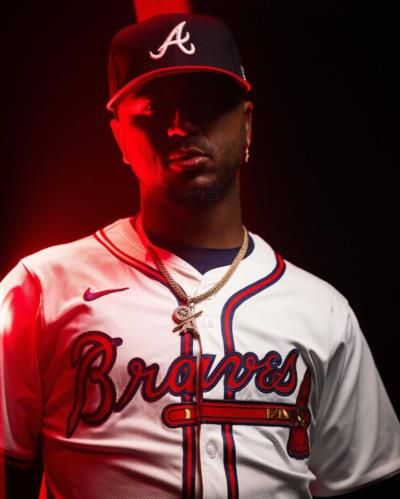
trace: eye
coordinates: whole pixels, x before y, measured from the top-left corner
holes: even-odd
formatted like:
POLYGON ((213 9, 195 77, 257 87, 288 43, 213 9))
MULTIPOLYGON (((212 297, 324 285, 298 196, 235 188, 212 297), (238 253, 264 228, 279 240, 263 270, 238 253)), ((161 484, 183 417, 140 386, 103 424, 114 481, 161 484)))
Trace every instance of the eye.
POLYGON ((139 103, 137 103, 137 104, 132 111, 132 116, 135 117, 139 117, 141 116, 146 117, 150 117, 154 115, 155 113, 155 107, 153 102, 149 101, 143 101, 139 103))
POLYGON ((147 99, 141 98, 143 99, 138 99, 134 101, 130 108, 130 113, 132 118, 137 117, 143 116, 145 117, 150 116, 154 116, 157 111, 157 106, 155 102, 151 99, 147 99))
POLYGON ((150 101, 144 103, 142 109, 142 113, 148 115, 153 115, 156 111, 156 106, 154 102, 150 101))

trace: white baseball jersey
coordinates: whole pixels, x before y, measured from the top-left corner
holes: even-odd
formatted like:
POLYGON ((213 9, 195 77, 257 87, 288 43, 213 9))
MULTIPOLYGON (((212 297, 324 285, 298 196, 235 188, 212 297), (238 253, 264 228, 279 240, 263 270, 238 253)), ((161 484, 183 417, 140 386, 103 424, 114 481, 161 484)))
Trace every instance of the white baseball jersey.
MULTIPOLYGON (((1 335, 0 378, 2 422, 0 444, 4 453, 14 462, 30 462, 41 444, 49 491, 56 498, 81 499, 174 498, 178 497, 294 499, 341 494, 390 475, 400 469, 400 427, 355 317, 345 298, 327 283, 283 260, 259 237, 253 233, 254 249, 241 263, 229 282, 215 295, 196 305, 198 330, 201 339, 202 363, 198 362, 200 343, 191 333, 173 332, 172 312, 179 304, 134 229, 132 219, 123 219, 82 240, 46 249, 23 259, 1 284, 1 335), (197 379, 202 393, 196 395, 197 379)), ((174 279, 191 295, 201 294, 221 279, 227 267, 214 268, 203 275, 181 258, 164 250, 157 249, 174 279)))

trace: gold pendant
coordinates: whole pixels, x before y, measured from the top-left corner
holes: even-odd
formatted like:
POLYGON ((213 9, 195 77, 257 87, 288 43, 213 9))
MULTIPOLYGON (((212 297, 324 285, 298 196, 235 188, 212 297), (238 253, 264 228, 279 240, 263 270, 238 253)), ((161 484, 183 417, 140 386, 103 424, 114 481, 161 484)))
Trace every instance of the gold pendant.
POLYGON ((174 321, 175 322, 179 324, 185 321, 191 315, 191 311, 189 306, 178 306, 173 312, 172 317, 174 321))
POLYGON ((184 334, 188 332, 197 337, 198 333, 195 323, 194 319, 198 317, 202 314, 202 311, 195 313, 191 307, 187 306, 178 306, 173 312, 172 317, 174 322, 178 324, 173 330, 173 332, 179 332, 179 334, 184 334))

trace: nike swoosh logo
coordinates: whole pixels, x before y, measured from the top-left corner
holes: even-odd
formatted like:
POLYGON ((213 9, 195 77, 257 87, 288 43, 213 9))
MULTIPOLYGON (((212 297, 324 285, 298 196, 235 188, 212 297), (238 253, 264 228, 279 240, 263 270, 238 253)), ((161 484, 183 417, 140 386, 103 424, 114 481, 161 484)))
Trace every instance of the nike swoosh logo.
POLYGON ((96 292, 91 291, 90 287, 84 292, 83 299, 86 301, 92 301, 109 294, 122 291, 129 289, 129 287, 120 288, 114 289, 109 289, 96 292))

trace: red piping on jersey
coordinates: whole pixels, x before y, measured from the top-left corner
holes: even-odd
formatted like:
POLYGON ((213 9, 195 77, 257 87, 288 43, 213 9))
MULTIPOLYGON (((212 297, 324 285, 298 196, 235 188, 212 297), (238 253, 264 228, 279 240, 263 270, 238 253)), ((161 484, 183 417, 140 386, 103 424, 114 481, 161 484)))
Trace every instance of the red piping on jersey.
MULTIPOLYGON (((192 426, 193 427, 182 427, 183 433, 183 454, 182 487, 182 497, 186 499, 194 498, 195 494, 196 447, 197 444, 196 439, 196 428, 192 426)), ((193 336, 189 333, 187 333, 181 337, 181 354, 186 355, 193 355, 193 336)), ((193 398, 190 394, 185 394, 180 398, 184 404, 189 403, 193 403, 193 398)))
POLYGON ((159 271, 126 253, 116 246, 106 235, 104 229, 98 231, 94 234, 94 238, 100 243, 112 254, 121 261, 133 267, 147 276, 159 282, 167 287, 176 297, 178 299, 174 291, 167 281, 159 271))
POLYGON ((226 351, 232 352, 234 349, 232 330, 232 320, 235 309, 241 304, 241 302, 249 298, 258 292, 261 291, 279 279, 282 275, 285 269, 285 264, 281 256, 276 253, 277 264, 273 272, 262 279, 245 288, 233 296, 229 300, 224 308, 223 315, 223 324, 224 336, 226 340, 226 351))
MULTIPOLYGON (((270 286, 280 279, 285 270, 285 264, 281 256, 275 253, 276 261, 275 267, 270 274, 244 288, 233 295, 226 303, 222 312, 221 323, 221 327, 225 350, 225 354, 232 353, 235 349, 232 326, 233 318, 235 311, 243 302, 252 297, 259 292, 270 286)), ((235 443, 233 438, 232 427, 230 424, 223 424, 221 429, 224 443, 224 463, 226 476, 228 484, 228 499, 235 499, 239 496, 237 474, 235 463, 236 457, 235 443)), ((234 399, 235 394, 225 385, 224 395, 226 399, 234 399)))
POLYGON ((228 496, 229 499, 237 499, 238 495, 238 483, 236 467, 236 452, 235 445, 232 433, 232 427, 229 423, 224 426, 224 432, 226 449, 225 458, 225 469, 229 479, 228 496))
POLYGON ((194 458, 195 448, 195 429, 192 427, 185 426, 187 427, 182 427, 183 433, 184 446, 183 451, 183 473, 182 496, 184 498, 190 498, 194 497, 195 481, 195 462, 194 458))
POLYGON ((162 282, 167 285, 167 282, 159 271, 135 258, 124 252, 113 243, 105 234, 104 230, 101 230, 94 234, 95 239, 105 247, 116 257, 120 260, 126 263, 140 271, 144 273, 148 276, 156 279, 162 282))
MULTIPOLYGON (((232 429, 232 425, 225 422, 222 427, 223 432, 224 446, 224 460, 225 470, 228 481, 228 499, 237 499, 239 494, 238 487, 238 483, 236 465, 236 450, 233 435, 232 429)), ((230 389, 225 389, 225 398, 232 400, 235 398, 235 393, 229 390, 230 389)))

